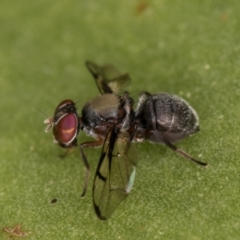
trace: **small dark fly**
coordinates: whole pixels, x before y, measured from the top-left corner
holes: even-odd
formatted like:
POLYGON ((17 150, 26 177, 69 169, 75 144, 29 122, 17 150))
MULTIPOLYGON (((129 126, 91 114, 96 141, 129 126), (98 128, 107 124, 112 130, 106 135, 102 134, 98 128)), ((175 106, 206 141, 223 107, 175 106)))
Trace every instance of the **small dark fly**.
POLYGON ((81 196, 84 196, 87 188, 90 169, 89 164, 85 155, 83 149, 87 147, 95 147, 102 146, 102 151, 95 175, 93 187, 93 202, 95 211, 98 217, 103 220, 108 219, 116 208, 128 195, 132 188, 136 172, 137 156, 132 142, 140 142, 147 140, 152 142, 165 144, 173 150, 196 163, 201 165, 206 166, 207 164, 197 160, 178 148, 172 144, 186 137, 199 131, 199 126, 197 113, 194 110, 187 102, 178 96, 162 93, 152 95, 144 91, 140 96, 135 111, 133 109, 133 99, 129 96, 127 92, 119 93, 123 88, 129 84, 130 78, 128 74, 121 75, 117 69, 111 65, 99 66, 87 60, 86 66, 94 78, 101 95, 87 102, 83 107, 81 112, 81 116, 78 115, 75 104, 72 100, 65 100, 60 103, 56 109, 53 117, 47 119, 43 122, 47 124, 46 132, 53 128, 54 141, 64 148, 68 151, 77 146, 77 136, 80 130, 84 131, 88 135, 92 136, 96 140, 89 142, 84 142, 79 145, 82 158, 87 170, 85 178, 84 190, 81 196))

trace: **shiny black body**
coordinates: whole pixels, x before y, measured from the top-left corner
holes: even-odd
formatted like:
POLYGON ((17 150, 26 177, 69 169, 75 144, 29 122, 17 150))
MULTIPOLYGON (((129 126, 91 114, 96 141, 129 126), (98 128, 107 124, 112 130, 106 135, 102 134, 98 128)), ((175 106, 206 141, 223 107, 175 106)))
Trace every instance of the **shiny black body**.
POLYGON ((196 113, 187 102, 178 96, 162 93, 152 95, 144 91, 140 96, 135 111, 133 109, 133 99, 125 92, 121 93, 121 88, 130 82, 130 78, 128 74, 121 75, 115 67, 111 65, 99 66, 91 62, 87 61, 86 66, 94 78, 101 95, 87 102, 83 107, 80 116, 76 113, 75 103, 71 100, 65 100, 58 106, 54 117, 44 120, 47 125, 47 132, 52 126, 56 143, 65 148, 70 149, 77 146, 77 136, 80 129, 95 139, 92 141, 79 144, 81 157, 87 169, 85 179, 84 188, 81 196, 85 195, 87 187, 90 170, 90 166, 83 150, 85 148, 89 148, 102 146, 102 151, 96 171, 92 190, 93 196, 93 203, 96 214, 100 219, 105 220, 109 218, 116 208, 128 195, 131 191, 136 173, 136 167, 138 159, 132 141, 140 142, 147 140, 156 143, 161 143, 165 144, 173 150, 192 161, 204 166, 208 164, 196 160, 186 153, 174 146, 173 143, 199 131, 198 118, 196 113))
POLYGON ((199 131, 199 126, 197 113, 194 110, 187 102, 178 96, 165 93, 161 93, 152 95, 144 91, 139 98, 138 105, 135 111, 135 119, 138 125, 136 134, 135 139, 137 141, 149 140, 155 143, 164 143, 163 138, 164 137, 172 143, 178 142, 184 138, 199 131))

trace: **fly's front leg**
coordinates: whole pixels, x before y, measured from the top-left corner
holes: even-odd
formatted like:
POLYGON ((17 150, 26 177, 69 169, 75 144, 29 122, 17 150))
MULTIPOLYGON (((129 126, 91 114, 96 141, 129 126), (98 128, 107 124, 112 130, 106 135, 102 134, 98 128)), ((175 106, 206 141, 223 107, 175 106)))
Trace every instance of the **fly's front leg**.
POLYGON ((87 189, 88 181, 90 174, 90 166, 86 157, 84 153, 83 148, 89 148, 98 147, 102 145, 103 145, 103 140, 99 140, 97 141, 89 142, 85 142, 80 144, 80 149, 81 157, 86 168, 86 173, 85 178, 83 191, 81 195, 81 197, 84 197, 85 194, 87 189))

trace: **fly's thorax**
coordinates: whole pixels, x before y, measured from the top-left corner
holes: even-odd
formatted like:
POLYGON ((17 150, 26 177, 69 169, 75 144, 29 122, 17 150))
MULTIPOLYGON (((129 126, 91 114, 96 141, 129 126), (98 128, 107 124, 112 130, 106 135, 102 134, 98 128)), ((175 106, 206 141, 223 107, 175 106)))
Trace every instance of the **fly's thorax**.
POLYGON ((109 130, 113 125, 120 130, 127 130, 131 125, 134 119, 134 112, 132 109, 133 101, 126 92, 123 96, 119 96, 115 94, 104 94, 92 100, 85 104, 82 110, 81 124, 81 129, 91 136, 96 139, 100 138, 104 138, 109 130))
POLYGON ((118 96, 114 94, 104 94, 90 101, 85 104, 82 110, 82 117, 83 125, 90 126, 95 126, 112 119, 112 120, 117 119, 119 115, 119 111, 121 104, 121 98, 118 96))

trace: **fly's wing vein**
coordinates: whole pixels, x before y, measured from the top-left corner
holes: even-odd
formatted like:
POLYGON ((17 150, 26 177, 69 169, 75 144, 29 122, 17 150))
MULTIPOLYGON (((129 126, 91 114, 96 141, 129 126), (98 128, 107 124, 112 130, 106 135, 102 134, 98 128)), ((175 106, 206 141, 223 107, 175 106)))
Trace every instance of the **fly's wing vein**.
POLYGON ((99 218, 104 220, 108 219, 120 203, 126 198, 132 187, 135 176, 135 169, 137 162, 137 156, 132 145, 131 145, 129 134, 125 132, 116 133, 114 128, 106 135, 106 140, 104 144, 102 153, 96 173, 94 181, 93 192, 93 200, 95 211, 99 218))

